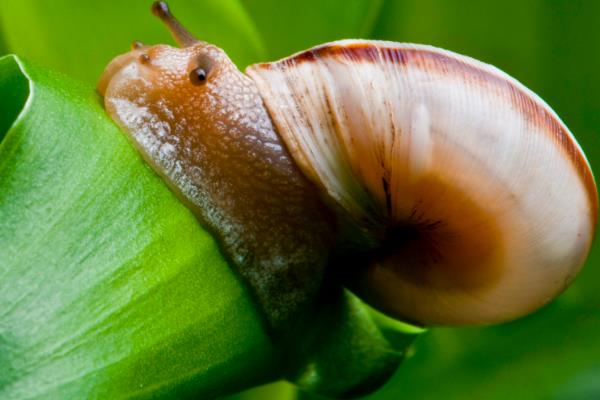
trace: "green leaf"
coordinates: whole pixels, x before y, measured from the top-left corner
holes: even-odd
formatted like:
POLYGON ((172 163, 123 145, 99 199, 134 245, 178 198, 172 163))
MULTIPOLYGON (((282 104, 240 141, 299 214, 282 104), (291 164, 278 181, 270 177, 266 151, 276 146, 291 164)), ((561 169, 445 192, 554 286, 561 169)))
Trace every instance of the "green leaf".
POLYGON ((4 40, 0 31, 0 56, 1 56, 7 53, 6 46, 4 42, 4 40))
MULTIPOLYGON (((134 39, 150 44, 173 43, 167 31, 149 12, 151 0, 107 1, 89 3, 73 0, 58 0, 50 3, 38 0, 5 0, 0 3, 0 26, 4 31, 8 48, 27 58, 93 83, 98 79, 103 68, 115 55, 125 52, 134 39)), ((272 0, 170 0, 169 4, 175 15, 179 17, 184 25, 200 38, 222 47, 241 68, 252 63, 273 60, 324 42, 346 38, 368 37, 375 24, 384 0, 325 1, 283 2, 272 0)))
POLYGON ((297 390, 295 386, 285 381, 280 381, 278 382, 251 389, 241 393, 227 397, 226 400, 263 400, 267 399, 280 400, 296 400, 297 396, 297 390))
POLYGON ((11 55, 0 59, 0 101, 3 112, 0 126, 8 131, 0 146, 0 398, 112 398, 161 396, 176 397, 191 392, 202 398, 235 391, 274 379, 274 351, 260 318, 243 285, 225 262, 212 237, 201 228, 193 216, 146 165, 102 110, 100 99, 91 88, 30 65, 11 55))
POLYGON ((338 0, 321 1, 317 0, 291 1, 265 0, 241 0, 254 21, 256 26, 265 42, 269 52, 270 60, 285 57, 294 53, 319 44, 330 41, 349 38, 361 38, 369 35, 379 14, 383 0, 354 0, 350 1, 338 0))
MULTIPOLYGON (((150 12, 151 0, 109 1, 84 2, 76 0, 57 0, 52 2, 35 0, 2 0, 0 4, 0 27, 3 31, 8 49, 24 57, 91 83, 95 83, 110 60, 117 55, 128 51, 132 41, 137 40, 150 44, 174 43, 167 30, 150 12)), ((169 3, 175 15, 198 37, 221 46, 238 65, 242 66, 266 59, 266 53, 261 39, 253 23, 237 0, 173 0, 169 3)))

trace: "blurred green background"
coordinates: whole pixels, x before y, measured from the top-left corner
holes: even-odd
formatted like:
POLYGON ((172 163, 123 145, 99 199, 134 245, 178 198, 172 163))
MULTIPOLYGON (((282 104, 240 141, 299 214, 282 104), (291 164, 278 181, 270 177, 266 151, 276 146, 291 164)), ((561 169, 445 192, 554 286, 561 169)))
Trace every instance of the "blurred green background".
MULTIPOLYGON (((544 98, 569 126, 586 153, 594 171, 600 170, 600 0, 469 1, 465 0, 311 0, 297 1, 267 0, 171 0, 170 4, 174 13, 199 37, 223 47, 239 66, 283 57, 310 46, 341 38, 371 38, 431 44, 471 56, 500 67, 544 98)), ((550 305, 533 315, 512 323, 489 328, 433 329, 419 339, 409 357, 388 384, 367 399, 593 399, 600 398, 600 267, 600 246, 597 240, 586 266, 571 288, 550 305)), ((111 57, 128 50, 132 40, 154 43, 172 42, 165 29, 149 13, 150 0, 123 1, 107 0, 88 2, 73 0, 0 0, 0 54, 11 52, 93 84, 111 57)), ((288 384, 275 384, 231 397, 239 399, 311 399, 315 396, 298 392, 288 384)))

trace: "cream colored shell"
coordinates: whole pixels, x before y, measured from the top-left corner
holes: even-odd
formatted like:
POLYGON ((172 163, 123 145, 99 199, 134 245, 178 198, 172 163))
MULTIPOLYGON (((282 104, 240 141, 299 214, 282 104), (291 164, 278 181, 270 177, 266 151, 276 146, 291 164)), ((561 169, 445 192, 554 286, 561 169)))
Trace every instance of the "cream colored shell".
POLYGON ((381 242, 381 250, 370 252, 365 265, 347 265, 356 278, 349 285, 368 301, 393 315, 427 324, 486 324, 517 318, 545 304, 563 290, 579 271, 589 251, 597 218, 597 194, 588 162, 570 132, 545 102, 514 79, 490 65, 434 47, 387 42, 351 40, 325 44, 277 62, 250 66, 246 72, 256 83, 280 135, 305 174, 354 219, 381 242))

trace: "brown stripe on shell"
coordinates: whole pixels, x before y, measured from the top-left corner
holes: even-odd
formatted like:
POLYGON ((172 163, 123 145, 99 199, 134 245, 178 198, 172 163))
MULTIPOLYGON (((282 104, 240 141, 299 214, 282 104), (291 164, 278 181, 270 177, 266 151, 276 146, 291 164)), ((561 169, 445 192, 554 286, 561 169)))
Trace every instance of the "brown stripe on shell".
POLYGON ((312 48, 275 62, 253 65, 256 67, 268 69, 275 68, 283 68, 307 62, 312 62, 325 57, 336 57, 354 62, 379 62, 383 60, 402 65, 411 65, 429 71, 447 74, 451 72, 458 73, 464 77, 465 82, 476 83, 483 85, 489 85, 497 93, 502 93, 508 96, 514 107, 523 113, 528 120, 552 136, 553 140, 568 157, 583 183, 587 191, 592 219, 592 230, 598 220, 598 197, 594 180, 591 170, 584 156, 564 125, 547 107, 528 93, 516 80, 508 79, 500 71, 496 73, 481 66, 475 64, 467 57, 449 54, 442 51, 437 51, 433 48, 390 47, 386 42, 355 42, 346 44, 332 43, 312 48))

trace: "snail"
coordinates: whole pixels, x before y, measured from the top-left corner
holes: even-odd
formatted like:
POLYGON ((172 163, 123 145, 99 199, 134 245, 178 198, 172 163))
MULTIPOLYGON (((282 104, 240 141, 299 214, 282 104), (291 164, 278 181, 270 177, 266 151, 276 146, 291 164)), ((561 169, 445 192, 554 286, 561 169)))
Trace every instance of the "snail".
POLYGON ((112 60, 97 84, 107 111, 130 138, 145 159, 205 225, 213 231, 225 253, 251 289, 273 326, 281 326, 318 291, 329 268, 337 270, 347 286, 365 301, 393 317, 425 325, 478 325, 512 320, 540 308, 564 290, 578 273, 590 249, 597 220, 598 199, 593 174, 582 150, 564 123, 543 100, 501 70, 480 61, 432 46, 369 40, 342 40, 320 45, 275 62, 250 65, 243 74, 220 48, 195 38, 174 18, 164 2, 155 2, 151 10, 167 24, 180 48, 163 45, 147 46, 135 41, 131 51, 112 60))

